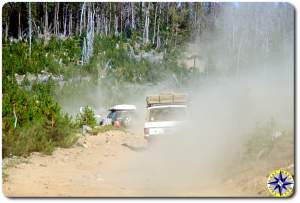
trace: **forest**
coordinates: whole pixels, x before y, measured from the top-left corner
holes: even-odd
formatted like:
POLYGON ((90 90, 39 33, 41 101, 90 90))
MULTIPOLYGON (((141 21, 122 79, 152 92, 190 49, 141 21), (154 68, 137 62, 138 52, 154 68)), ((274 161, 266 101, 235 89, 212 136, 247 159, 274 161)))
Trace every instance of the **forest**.
POLYGON ((106 3, 62 3, 58 2, 54 3, 47 2, 43 3, 24 3, 8 3, 4 5, 2 22, 3 26, 3 37, 5 42, 12 38, 22 40, 28 40, 34 37, 48 40, 53 36, 64 38, 78 35, 82 37, 92 33, 92 35, 117 36, 128 38, 135 36, 140 36, 145 44, 149 44, 153 47, 159 48, 166 45, 173 46, 180 42, 177 36, 188 36, 191 30, 200 30, 207 25, 209 20, 204 23, 204 17, 210 14, 216 15, 217 3, 196 3, 180 2, 176 3, 172 2, 167 3, 153 2, 106 3))
MULTIPOLYGON (((107 107, 121 101, 128 101, 128 96, 137 92, 142 85, 155 84, 171 79, 179 89, 196 81, 208 80, 213 76, 239 76, 256 68, 256 64, 263 64, 257 70, 261 73, 276 70, 268 68, 278 62, 264 63, 275 56, 290 56, 290 37, 293 32, 293 16, 289 5, 283 4, 257 6, 248 4, 242 6, 235 4, 199 2, 81 2, 8 2, 2 8, 2 142, 4 157, 19 155, 25 156, 35 151, 50 153, 58 146, 63 147, 71 146, 76 140, 75 132, 79 132, 80 125, 90 123, 89 119, 82 120, 73 110, 73 106, 64 107, 67 99, 74 100, 85 95, 87 89, 103 92, 101 105, 107 107), (259 15, 250 22, 246 21, 254 12, 267 14, 268 18, 259 15), (233 13, 230 20, 236 22, 229 24, 224 15, 225 11, 233 13), (220 57, 225 60, 215 60, 220 57), (98 86, 105 87, 99 90, 98 86)), ((96 105, 96 100, 84 105, 96 105)), ((284 66, 285 62, 278 60, 284 66)))
MULTIPOLYGON (((114 81, 135 83, 156 82, 162 79, 164 70, 187 75, 187 71, 178 66, 175 61, 176 55, 176 47, 181 46, 190 35, 192 30, 201 30, 204 24, 199 22, 206 16, 214 15, 214 11, 217 7, 212 3, 168 3, 146 2, 108 3, 81 3, 61 2, 25 3, 27 2, 13 3, 8 2, 2 7, 2 41, 3 59, 2 63, 3 99, 2 108, 3 156, 22 155, 28 155, 34 151, 41 151, 45 153, 51 153, 55 146, 71 146, 75 141, 74 132, 78 131, 80 121, 74 119, 62 110, 58 103, 59 97, 66 97, 78 88, 78 84, 92 86, 100 82, 114 86, 114 81), (158 53, 163 52, 168 53, 163 57, 168 58, 162 65, 145 59, 137 60, 131 59, 127 52, 131 51, 131 56, 137 56, 138 52, 148 53, 151 49, 158 53), (77 82, 76 78, 91 77, 87 84, 77 82), (47 81, 39 80, 39 76, 47 78, 47 74, 51 75, 47 81), (71 81, 61 86, 61 81, 71 81), (55 76, 59 76, 61 80, 55 80, 55 76)), ((106 100, 110 104, 121 98, 110 98, 119 94, 113 94, 106 100)))

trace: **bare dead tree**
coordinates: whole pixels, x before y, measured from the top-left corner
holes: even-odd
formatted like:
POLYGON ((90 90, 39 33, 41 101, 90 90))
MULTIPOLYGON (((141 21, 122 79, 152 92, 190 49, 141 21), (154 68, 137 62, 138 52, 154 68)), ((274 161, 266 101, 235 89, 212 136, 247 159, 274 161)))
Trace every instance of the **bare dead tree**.
POLYGON ((144 27, 143 38, 143 43, 148 44, 149 42, 149 27, 150 21, 149 14, 150 2, 148 2, 148 6, 146 7, 144 7, 145 19, 144 27))
POLYGON ((153 33, 152 44, 156 43, 155 42, 156 32, 156 28, 157 16, 157 12, 159 4, 158 1, 155 6, 155 15, 154 20, 153 33))
POLYGON ((134 6, 134 2, 131 2, 131 27, 134 31, 135 27, 135 17, 134 6))
POLYGON ((57 35, 58 35, 59 31, 59 3, 58 1, 55 5, 54 18, 54 34, 57 35))
POLYGON ((108 22, 107 21, 107 17, 106 16, 102 17, 104 18, 104 22, 103 20, 104 26, 104 30, 105 36, 107 36, 109 32, 108 22))
POLYGON ((116 14, 115 15, 115 22, 114 20, 115 27, 114 25, 115 32, 115 36, 118 36, 118 18, 116 14))
POLYGON ((66 36, 67 32, 67 21, 68 17, 67 15, 68 11, 67 13, 68 9, 68 5, 65 5, 63 11, 63 36, 66 36))
POLYGON ((95 21, 94 19, 95 13, 91 4, 90 2, 89 5, 87 7, 87 20, 86 35, 83 40, 83 44, 81 52, 81 56, 82 66, 85 62, 86 64, 92 56, 93 55, 93 51, 94 33, 94 29, 95 21))
POLYGON ((68 27, 68 35, 72 35, 73 23, 73 17, 72 8, 70 8, 69 11, 69 19, 68 24, 69 22, 68 27))
POLYGON ((21 24, 21 11, 19 11, 18 16, 18 39, 21 39, 22 37, 21 24))
POLYGON ((82 5, 80 19, 80 30, 79 28, 80 36, 82 34, 82 30, 84 26, 85 11, 86 2, 85 1, 82 5))
POLYGON ((161 12, 161 6, 159 6, 158 18, 157 23, 157 29, 156 44, 156 49, 159 49, 161 45, 160 34, 160 26, 161 12))
POLYGON ((47 2, 45 2, 44 9, 44 36, 46 40, 48 36, 48 11, 47 2))
POLYGON ((111 29, 112 15, 112 3, 109 3, 109 14, 108 29, 108 34, 111 34, 111 29))
POLYGON ((31 8, 31 4, 29 1, 28 6, 28 21, 29 31, 28 35, 29 39, 29 56, 31 56, 31 49, 32 33, 32 23, 31 8))
POLYGON ((120 33, 124 32, 123 31, 123 5, 122 7, 123 3, 120 3, 120 33))

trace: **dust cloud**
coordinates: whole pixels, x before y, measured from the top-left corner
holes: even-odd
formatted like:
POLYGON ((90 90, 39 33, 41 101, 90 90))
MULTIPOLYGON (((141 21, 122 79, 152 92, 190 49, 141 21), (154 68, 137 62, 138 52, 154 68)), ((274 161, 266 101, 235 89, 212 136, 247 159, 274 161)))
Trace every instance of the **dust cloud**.
MULTIPOLYGON (((196 56, 198 61, 195 68, 200 74, 198 79, 191 80, 189 84, 184 87, 178 88, 172 79, 163 81, 159 84, 137 85, 127 84, 122 86, 122 94, 115 100, 136 105, 138 110, 138 127, 135 132, 143 137, 143 128, 145 117, 146 95, 162 92, 177 91, 187 93, 189 98, 188 111, 188 118, 184 127, 180 128, 175 134, 156 137, 143 152, 139 152, 139 159, 128 162, 128 176, 124 177, 130 184, 146 184, 153 190, 153 194, 159 194, 164 191, 163 188, 172 188, 176 191, 187 191, 191 188, 201 188, 214 182, 216 184, 226 172, 237 165, 245 144, 249 138, 248 133, 259 123, 274 119, 278 125, 276 130, 294 130, 294 8, 289 3, 220 3, 216 16, 209 14, 206 18, 207 28, 195 33, 183 52, 183 57, 196 56), (138 173, 129 173, 132 168, 137 169, 138 173)), ((78 99, 78 105, 93 104, 98 111, 105 111, 100 101, 113 91, 100 94, 105 88, 100 86, 93 90, 85 90, 88 94, 78 99)))
POLYGON ((131 182, 143 182, 152 186, 154 193, 159 194, 165 188, 172 188, 175 193, 179 191, 183 192, 195 187, 199 189, 208 186, 213 183, 217 185, 227 171, 239 165, 238 161, 244 151, 245 144, 249 139, 249 134, 258 123, 262 123, 273 119, 277 122, 276 130, 294 130, 294 9, 289 3, 222 3, 219 9, 220 13, 215 18, 214 28, 196 34, 186 48, 184 55, 197 55, 201 61, 199 69, 203 76, 201 80, 191 82, 184 90, 189 96, 188 119, 184 127, 180 128, 175 134, 156 137, 141 156, 140 160, 134 160, 128 163, 129 167, 137 167, 140 173, 130 176, 131 182))

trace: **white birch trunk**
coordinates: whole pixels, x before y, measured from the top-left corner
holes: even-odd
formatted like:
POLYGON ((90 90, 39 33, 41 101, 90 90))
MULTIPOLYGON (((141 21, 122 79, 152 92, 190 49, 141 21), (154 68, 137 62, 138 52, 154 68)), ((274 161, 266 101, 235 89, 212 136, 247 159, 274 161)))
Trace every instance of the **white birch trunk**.
POLYGON ((57 35, 58 35, 59 31, 59 18, 58 20, 59 14, 59 2, 57 2, 55 6, 55 10, 54 21, 54 34, 57 35))
POLYGON ((108 27, 108 24, 107 19, 108 18, 104 17, 104 28, 105 36, 109 35, 108 34, 108 29, 109 31, 108 27))
POLYGON ((85 7, 86 3, 84 2, 82 5, 80 19, 80 26, 79 30, 80 36, 82 34, 83 24, 85 13, 85 7))
POLYGON ((15 121, 14 122, 14 128, 18 127, 17 126, 17 119, 18 121, 15 109, 15 102, 13 105, 13 112, 15 121))
POLYGON ((157 14, 157 9, 159 5, 159 3, 157 2, 155 10, 154 27, 153 25, 154 30, 153 33, 152 44, 156 43, 155 42, 156 32, 156 28, 157 14))
POLYGON ((123 15, 122 8, 121 6, 120 19, 120 33, 124 32, 123 31, 123 15))
POLYGON ((9 24, 9 19, 7 19, 5 23, 5 36, 4 37, 6 42, 8 40, 8 36, 9 24))
POLYGON ((32 32, 32 23, 31 8, 31 4, 29 1, 28 6, 29 6, 28 11, 28 20, 29 32, 28 37, 29 35, 29 56, 31 56, 31 48, 32 32))
POLYGON ((134 6, 134 2, 131 2, 131 27, 134 31, 135 27, 135 19, 134 6))
POLYGON ((64 12, 63 17, 64 15, 63 20, 63 35, 66 36, 67 28, 67 7, 64 8, 64 12))
POLYGON ((21 13, 19 10, 18 17, 18 39, 21 40, 22 38, 21 23, 21 13))
POLYGON ((72 35, 73 23, 72 9, 70 7, 69 14, 69 19, 68 30, 68 34, 69 36, 72 35))
POLYGON ((45 2, 45 15, 44 19, 45 17, 44 28, 44 36, 46 40, 48 36, 48 13, 47 2, 45 2))
POLYGON ((111 28, 112 16, 111 15, 112 5, 110 2, 109 6, 110 4, 109 11, 109 15, 108 28, 108 34, 111 34, 111 28))
POLYGON ((149 1, 148 6, 145 10, 145 22, 144 26, 143 39, 143 43, 148 44, 149 40, 149 26, 150 22, 149 17, 149 11, 150 3, 149 1))
POLYGON ((79 33, 80 27, 80 13, 78 12, 76 19, 76 25, 75 32, 78 33, 79 33))
POLYGON ((161 12, 161 7, 159 7, 159 15, 157 25, 157 30, 156 45, 156 49, 159 49, 161 45, 160 34, 160 26, 161 12))
POLYGON ((118 18, 116 14, 115 17, 115 36, 118 36, 118 18))
POLYGON ((86 35, 83 40, 83 45, 81 54, 82 56, 82 64, 87 63, 92 56, 93 54, 93 50, 94 32, 94 26, 95 22, 94 20, 95 12, 92 10, 91 5, 89 5, 88 10, 87 22, 86 35))
POLYGON ((97 14, 96 17, 96 33, 99 34, 100 34, 101 26, 101 19, 99 14, 97 14))

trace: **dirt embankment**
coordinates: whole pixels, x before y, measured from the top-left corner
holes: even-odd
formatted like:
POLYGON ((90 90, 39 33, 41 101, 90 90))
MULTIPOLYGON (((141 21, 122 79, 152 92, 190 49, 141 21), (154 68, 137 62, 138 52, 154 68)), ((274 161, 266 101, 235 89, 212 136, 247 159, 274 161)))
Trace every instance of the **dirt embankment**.
MULTIPOLYGON (((6 170, 7 176, 6 181, 3 182, 3 191, 6 196, 13 197, 22 197, 26 196, 35 197, 104 197, 121 196, 125 197, 132 196, 213 196, 269 196, 265 186, 268 173, 271 170, 290 165, 294 159, 288 159, 288 163, 282 163, 277 160, 286 160, 286 158, 279 157, 278 159, 271 163, 268 157, 246 164, 246 162, 236 163, 225 169, 223 175, 210 179, 213 181, 206 181, 206 174, 201 174, 195 175, 192 181, 186 171, 179 172, 174 169, 176 168, 180 169, 180 163, 173 165, 170 167, 166 166, 162 167, 163 162, 156 161, 154 155, 149 147, 155 150, 155 147, 149 145, 142 135, 137 135, 120 131, 110 131, 94 136, 87 135, 80 138, 77 144, 72 147, 67 149, 59 148, 50 156, 42 155, 38 153, 33 153, 30 157, 11 167, 6 170)), ((293 157, 290 153, 287 157, 293 157)), ((7 163, 8 159, 3 162, 7 163)))

